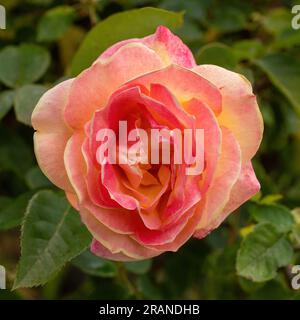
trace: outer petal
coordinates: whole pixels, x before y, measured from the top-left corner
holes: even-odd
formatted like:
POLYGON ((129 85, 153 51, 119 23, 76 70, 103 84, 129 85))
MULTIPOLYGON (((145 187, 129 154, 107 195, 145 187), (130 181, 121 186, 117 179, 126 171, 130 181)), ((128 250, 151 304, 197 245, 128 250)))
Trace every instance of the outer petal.
POLYGON ((100 222, 90 214, 86 211, 81 211, 81 215, 84 222, 97 241, 99 242, 113 254, 121 254, 127 256, 131 259, 137 260, 141 260, 153 257, 159 255, 161 251, 145 247, 146 246, 141 245, 130 237, 131 236, 116 233, 106 227, 100 222))
POLYGON ((123 253, 115 253, 115 254, 110 251, 98 241, 94 238, 91 245, 91 252, 92 252, 96 255, 109 260, 118 261, 135 261, 135 259, 128 256, 123 253))
POLYGON ((245 163, 253 157, 257 151, 262 139, 263 127, 263 120, 256 101, 256 98, 253 94, 251 85, 247 79, 238 74, 217 66, 211 65, 201 65, 194 68, 193 70, 217 86, 221 92, 222 96, 223 106, 222 112, 218 119, 220 124, 228 128, 233 132, 239 143, 241 148, 243 163, 245 163))
POLYGON ((87 188, 87 191, 89 195, 89 199, 95 204, 101 207, 109 208, 113 208, 120 207, 118 203, 112 200, 107 190, 103 185, 101 181, 101 170, 95 166, 92 156, 91 158, 89 139, 85 139, 82 149, 83 155, 86 163, 87 169, 86 176, 84 177, 87 188))
POLYGON ((230 198, 223 211, 222 216, 225 217, 232 212, 257 193, 260 189, 260 184, 256 177, 255 173, 252 166, 251 162, 249 161, 242 167, 240 175, 230 194, 230 198))
POLYGON ((165 65, 173 64, 177 64, 187 68, 193 68, 196 64, 192 53, 186 45, 182 42, 180 38, 175 35, 167 28, 163 26, 159 26, 154 34, 144 38, 140 39, 131 39, 119 42, 108 49, 100 56, 99 60, 107 58, 114 54, 118 49, 127 44, 130 43, 140 42, 146 45, 152 49, 160 56, 163 61, 165 65))
POLYGON ((64 156, 64 164, 67 171, 68 177, 76 194, 78 198, 79 204, 87 198, 87 189, 85 184, 84 177, 86 173, 86 164, 85 164, 82 152, 82 147, 85 137, 83 130, 78 132, 74 133, 72 137, 68 141, 65 149, 64 156))
POLYGON ((79 211, 79 205, 78 196, 77 198, 76 194, 70 192, 66 192, 65 194, 67 199, 68 199, 69 203, 73 206, 72 207, 78 211, 79 211))
POLYGON ((161 26, 157 28, 157 29, 155 34, 144 39, 144 42, 158 53, 166 65, 171 64, 177 64, 187 68, 193 68, 196 64, 193 55, 187 46, 183 44, 180 38, 176 36, 166 27, 161 26))
POLYGON ((247 162, 242 168, 238 179, 231 190, 230 196, 224 208, 220 211, 215 219, 208 228, 202 228, 198 229, 194 236, 200 239, 206 236, 210 232, 217 227, 225 220, 228 215, 257 193, 260 189, 260 185, 255 175, 251 162, 247 162))
POLYGON ((144 74, 161 68, 163 65, 161 59, 154 51, 139 43, 132 43, 122 47, 109 58, 104 61, 98 62, 93 65, 88 69, 81 73, 74 81, 71 88, 70 99, 64 114, 66 120, 69 125, 74 128, 82 128, 91 118, 94 112, 104 107, 110 96, 116 89, 127 81, 144 74))
POLYGON ((87 167, 83 153, 85 137, 83 130, 73 135, 69 140, 67 144, 64 156, 65 163, 68 173, 69 178, 78 198, 77 203, 74 202, 74 198, 68 194, 68 198, 71 203, 79 207, 79 210, 82 216, 88 216, 93 215, 98 222, 105 225, 109 229, 113 230, 117 233, 124 234, 130 234, 144 227, 142 222, 137 212, 127 210, 122 208, 112 209, 108 209, 94 204, 89 196, 86 183, 87 167))
POLYGON ((207 192, 204 200, 197 209, 202 212, 201 213, 200 221, 197 227, 196 237, 203 237, 213 229, 215 228, 216 221, 219 221, 222 211, 229 199, 232 188, 239 176, 241 168, 241 154, 239 146, 233 134, 227 128, 222 128, 222 151, 220 160, 218 164, 216 175, 211 186, 207 192))
POLYGON ((44 173, 54 184, 63 189, 73 191, 64 166, 63 156, 65 147, 68 140, 71 135, 71 130, 68 128, 63 119, 63 112, 69 97, 70 87, 73 82, 72 78, 71 80, 64 81, 45 93, 41 98, 33 112, 32 117, 32 122, 33 128, 37 131, 34 135, 34 139, 35 153, 40 167, 44 173))

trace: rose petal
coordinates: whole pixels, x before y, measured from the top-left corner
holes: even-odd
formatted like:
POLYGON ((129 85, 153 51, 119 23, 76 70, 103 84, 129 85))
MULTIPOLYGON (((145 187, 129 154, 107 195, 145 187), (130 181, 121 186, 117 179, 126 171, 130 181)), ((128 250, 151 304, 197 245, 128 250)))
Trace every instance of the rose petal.
POLYGON ((191 217, 194 211, 190 209, 189 211, 183 212, 181 218, 179 219, 173 224, 165 228, 158 230, 141 229, 137 229, 135 233, 132 237, 138 242, 143 245, 147 246, 151 246, 153 248, 160 245, 164 245, 170 243, 172 243, 185 227, 191 217))
POLYGON ((155 34, 145 38, 144 43, 157 52, 160 56, 166 65, 171 64, 177 64, 187 68, 193 68, 196 64, 192 53, 187 46, 183 43, 181 39, 173 34, 169 29, 163 26, 157 27, 157 29, 155 34))
POLYGON ((98 241, 94 238, 91 245, 91 252, 98 256, 103 258, 106 259, 114 261, 122 261, 126 262, 131 261, 135 261, 135 259, 125 255, 126 254, 120 253, 116 253, 114 254, 111 252, 98 241))
POLYGON ((146 45, 152 49, 160 56, 163 61, 165 65, 173 64, 177 64, 187 68, 193 68, 196 64, 192 53, 187 46, 183 43, 181 39, 175 35, 167 28, 163 26, 159 26, 154 34, 140 39, 135 38, 122 41, 112 46, 105 51, 99 58, 100 62, 103 59, 109 58, 112 55, 120 48, 129 43, 135 43, 139 42, 146 45))
POLYGON ((242 168, 240 172, 240 175, 238 179, 231 190, 230 196, 228 201, 223 209, 219 212, 217 217, 210 226, 211 227, 200 229, 196 232, 194 236, 200 239, 206 236, 210 232, 214 229, 218 227, 227 217, 231 213, 257 193, 260 189, 260 185, 255 175, 251 162, 247 162, 242 168))
POLYGON ((31 121, 32 119, 32 125, 35 130, 50 133, 54 131, 64 134, 66 133, 70 135, 70 130, 64 121, 63 116, 64 109, 67 104, 69 98, 70 89, 75 79, 71 79, 60 83, 46 92, 40 99, 35 108, 32 114, 31 121))
POLYGON ((110 96, 116 89, 127 81, 146 73, 162 68, 162 63, 160 59, 154 51, 139 43, 134 43, 125 45, 116 52, 108 59, 104 63, 103 61, 95 63, 91 67, 80 74, 74 81, 71 88, 69 104, 67 104, 64 115, 67 122, 72 128, 81 128, 89 121, 96 110, 103 108, 106 104, 110 96))
POLYGON ((243 163, 245 163, 253 157, 257 151, 262 139, 263 127, 263 120, 257 104, 255 95, 253 94, 251 85, 246 78, 238 74, 217 66, 211 65, 201 65, 194 68, 193 70, 203 77, 210 81, 218 87, 222 95, 223 103, 223 108, 222 112, 218 118, 219 124, 228 128, 233 132, 239 143, 241 148, 243 163))
POLYGON ((196 237, 202 237, 211 231, 215 226, 225 206, 229 199, 231 191, 239 176, 241 168, 241 155, 240 148, 233 134, 226 128, 222 127, 222 151, 220 161, 219 161, 216 174, 210 187, 207 192, 203 201, 197 209, 201 211, 201 218, 197 228, 196 237))
POLYGON ((145 74, 127 83, 129 86, 140 85, 145 86, 149 91, 151 84, 159 84, 167 88, 176 98, 179 103, 182 103, 190 100, 194 98, 197 99, 210 108, 218 115, 222 109, 222 98, 220 92, 216 86, 197 73, 187 69, 183 68, 178 65, 171 65, 165 68, 145 74))
POLYGON ((63 119, 63 111, 67 103, 69 96, 70 87, 74 80, 68 80, 61 83, 48 91, 42 96, 32 114, 32 123, 33 127, 36 131, 34 135, 34 144, 36 157, 39 165, 44 174, 57 186, 61 188, 69 191, 73 190, 68 178, 64 165, 63 156, 65 147, 68 140, 71 135, 71 130, 66 125, 63 119))
POLYGON ((204 151, 205 169, 203 173, 203 181, 200 186, 200 191, 204 194, 210 186, 212 180, 218 163, 221 151, 221 143, 222 139, 221 132, 217 119, 212 111, 200 101, 197 99, 192 99, 184 104, 184 108, 191 114, 193 114, 196 119, 196 129, 204 129, 204 151))
POLYGON ((86 210, 81 211, 81 215, 84 223, 85 223, 89 230, 93 235, 95 239, 99 242, 113 254, 120 254, 125 255, 133 259, 137 260, 141 260, 153 257, 158 255, 163 252, 154 249, 148 248, 140 244, 127 235, 115 233, 115 232, 109 229, 96 219, 90 214, 86 210))
POLYGON ((66 197, 69 202, 72 206, 72 207, 78 211, 79 211, 79 201, 77 196, 76 195, 76 194, 69 192, 65 192, 66 197))
POLYGON ((187 222, 182 229, 176 236, 173 240, 173 241, 160 245, 156 245, 155 248, 157 250, 167 251, 171 251, 175 252, 194 234, 195 230, 200 218, 200 212, 196 210, 196 206, 190 209, 189 218, 187 222))
POLYGON ((225 217, 235 210, 252 197, 260 190, 260 184, 256 177, 255 173, 252 166, 250 161, 242 166, 240 175, 237 181, 233 187, 230 196, 230 198, 223 211, 222 216, 225 217))
POLYGON ((180 105, 173 94, 164 86, 156 83, 152 83, 151 85, 150 83, 150 96, 154 99, 160 102, 168 108, 172 114, 176 116, 176 117, 182 124, 185 128, 192 128, 194 120, 192 116, 187 113, 180 105))
POLYGON ((64 154, 64 162, 68 177, 77 196, 80 203, 87 198, 87 190, 84 178, 86 174, 86 164, 85 164, 82 152, 82 146, 85 139, 85 135, 83 131, 79 131, 74 133, 67 143, 64 154))

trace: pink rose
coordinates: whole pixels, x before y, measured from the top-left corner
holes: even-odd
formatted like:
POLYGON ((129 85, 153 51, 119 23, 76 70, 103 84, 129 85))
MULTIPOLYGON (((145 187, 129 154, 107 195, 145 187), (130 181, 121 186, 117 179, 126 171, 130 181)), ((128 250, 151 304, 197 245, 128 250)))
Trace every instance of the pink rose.
MULTIPOLYGON (((91 249, 95 254, 109 259, 127 261, 144 259, 156 256, 166 251, 175 251, 191 237, 202 238, 218 226, 228 215, 256 193, 260 187, 250 161, 257 151, 262 138, 263 122, 251 85, 243 76, 214 65, 196 65, 192 54, 179 38, 164 27, 159 27, 155 34, 142 39, 131 39, 117 43, 105 51, 90 67, 75 78, 63 82, 51 89, 41 98, 32 115, 32 124, 36 131, 34 137, 35 151, 40 168, 54 184, 64 190, 69 201, 80 213, 82 220, 94 237, 91 249), (186 175, 186 164, 121 164, 99 163, 96 156, 100 143, 97 139, 97 132, 103 128, 110 128, 117 131, 117 125, 120 120, 128 122, 128 126, 148 130, 155 128, 204 129, 204 171, 196 175, 186 175)), ((179 146, 174 143, 172 147, 173 152, 179 146)), ((196 147, 193 139, 192 148, 196 147)))

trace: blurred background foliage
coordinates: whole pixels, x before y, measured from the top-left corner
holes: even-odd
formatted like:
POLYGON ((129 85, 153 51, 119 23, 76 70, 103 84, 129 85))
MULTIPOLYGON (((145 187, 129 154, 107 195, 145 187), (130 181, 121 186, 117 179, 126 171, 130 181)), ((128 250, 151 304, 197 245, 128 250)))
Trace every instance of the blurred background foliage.
MULTIPOLYGON (((299 1, 279 0, 262 1, 214 0, 92 0, 73 1, 44 0, 0 0, 7 11, 7 29, 0 32, 0 264, 6 266, 9 290, 14 284, 16 291, 0 290, 0 299, 123 299, 127 298, 168 299, 299 299, 300 292, 291 288, 292 265, 300 263, 300 38, 300 30, 291 29, 292 7, 299 1), (78 247, 68 251, 68 260, 54 260, 54 264, 35 266, 26 255, 35 250, 34 233, 30 228, 30 220, 43 218, 39 210, 46 207, 54 214, 66 205, 65 201, 37 167, 33 151, 30 117, 32 110, 42 93, 59 81, 77 74, 108 46, 120 39, 152 33, 158 24, 166 24, 192 49, 199 64, 208 63, 219 65, 242 74, 252 82, 265 121, 265 132, 262 146, 254 161, 257 174, 262 185, 261 193, 232 214, 216 231, 203 240, 191 240, 176 253, 168 253, 152 260, 135 263, 115 263, 96 258, 86 250, 74 259, 86 246, 86 234, 76 237, 78 247), (17 272, 17 266, 20 256, 20 229, 29 200, 36 192, 23 227, 21 264, 17 272), (126 11, 148 6, 167 10, 144 9, 137 11, 126 11), (47 271, 38 279, 42 269, 47 271)), ((69 219, 68 231, 79 228, 78 221, 69 219)))

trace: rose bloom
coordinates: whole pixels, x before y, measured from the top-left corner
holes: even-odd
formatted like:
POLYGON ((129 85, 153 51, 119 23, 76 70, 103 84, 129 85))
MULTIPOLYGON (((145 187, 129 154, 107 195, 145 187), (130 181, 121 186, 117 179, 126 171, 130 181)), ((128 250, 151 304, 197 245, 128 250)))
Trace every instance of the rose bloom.
POLYGON ((91 66, 75 78, 62 82, 44 94, 38 103, 32 115, 32 123, 35 130, 34 139, 36 157, 43 172, 55 185, 64 190, 71 205, 79 211, 83 222, 93 236, 91 251, 98 256, 117 261, 132 261, 150 258, 167 251, 176 251, 191 237, 202 238, 218 227, 223 220, 243 203, 259 191, 260 187, 252 167, 251 160, 259 148, 263 131, 263 121, 250 82, 241 75, 214 65, 196 65, 192 52, 169 30, 161 25, 154 34, 141 39, 131 39, 119 42, 106 50, 91 66), (99 164, 96 155, 100 142, 96 140, 97 132, 103 128, 110 128, 116 131, 119 121, 127 121, 129 128, 142 128, 146 130, 153 128, 198 128, 204 130, 204 171, 197 175, 186 175, 186 164, 111 164, 107 163, 99 164))

